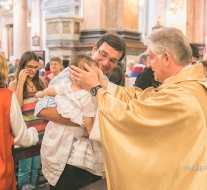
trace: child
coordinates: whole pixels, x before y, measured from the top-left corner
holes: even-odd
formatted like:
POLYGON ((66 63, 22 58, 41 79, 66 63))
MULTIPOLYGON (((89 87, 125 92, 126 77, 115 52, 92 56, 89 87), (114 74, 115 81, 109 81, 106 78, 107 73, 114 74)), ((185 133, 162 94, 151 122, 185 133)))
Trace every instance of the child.
MULTIPOLYGON (((95 98, 91 96, 89 92, 86 91, 79 86, 74 82, 70 82, 70 80, 68 79, 63 79, 59 85, 45 89, 42 91, 38 91, 35 95, 36 98, 41 98, 47 95, 51 96, 55 96, 55 100, 57 105, 57 110, 59 114, 66 118, 70 118, 71 121, 78 124, 83 127, 86 127, 87 133, 85 133, 85 135, 90 134, 92 128, 97 107, 97 102, 95 98)), ((74 65, 80 68, 84 69, 84 68, 83 64, 86 63, 94 69, 98 76, 99 71, 98 62, 95 61, 84 53, 76 53, 71 57, 70 64, 70 65, 74 65)), ((79 132, 79 137, 80 139, 81 135, 79 132)))

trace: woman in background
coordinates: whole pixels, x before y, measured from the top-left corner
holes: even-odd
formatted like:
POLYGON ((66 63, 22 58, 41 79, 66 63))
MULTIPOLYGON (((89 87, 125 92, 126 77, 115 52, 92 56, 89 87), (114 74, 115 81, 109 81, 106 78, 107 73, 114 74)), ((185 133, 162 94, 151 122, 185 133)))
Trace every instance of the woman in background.
POLYGON ((12 148, 13 144, 18 145, 23 147, 27 147, 35 144, 38 140, 38 134, 35 128, 32 127, 28 129, 27 128, 22 116, 22 114, 15 93, 5 88, 6 86, 6 82, 8 75, 8 65, 4 55, 1 51, 0 54, 0 110, 0 153, 1 157, 0 162, 0 189, 5 190, 16 190, 16 178, 14 170, 14 160, 12 154, 12 148))
MULTIPOLYGON (((37 129, 40 141, 43 137, 44 132, 47 121, 43 119, 40 119, 34 116, 35 100, 34 96, 37 91, 42 90, 46 88, 46 84, 43 78, 39 76, 38 67, 39 69, 39 59, 35 53, 30 51, 26 51, 22 56, 19 63, 19 67, 17 71, 17 80, 13 81, 9 84, 9 89, 16 93, 17 99, 22 110, 23 117, 25 122, 26 122, 27 128, 34 127, 37 129)), ((36 156, 31 158, 30 158, 19 161, 18 182, 19 189, 22 189, 23 184, 31 184, 32 186, 36 186, 37 179, 38 175, 38 171, 40 167, 40 156, 36 156)))
POLYGON ((47 83, 48 85, 50 81, 61 72, 63 68, 62 63, 62 61, 60 57, 52 57, 50 60, 50 69, 51 73, 48 75, 44 77, 44 78, 47 83))

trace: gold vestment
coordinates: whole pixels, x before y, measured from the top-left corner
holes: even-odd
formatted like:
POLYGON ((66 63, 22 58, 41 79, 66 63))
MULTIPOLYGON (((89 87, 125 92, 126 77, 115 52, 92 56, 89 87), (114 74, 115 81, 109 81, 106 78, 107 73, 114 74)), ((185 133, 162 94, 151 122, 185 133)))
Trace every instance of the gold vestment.
POLYGON ((103 149, 106 172, 108 190, 207 190, 207 88, 207 79, 203 75, 203 68, 201 64, 197 64, 180 72, 168 79, 160 86, 156 89, 151 87, 143 91, 138 88, 117 87, 114 97, 104 90, 100 90, 98 95, 99 119, 101 138, 103 149))

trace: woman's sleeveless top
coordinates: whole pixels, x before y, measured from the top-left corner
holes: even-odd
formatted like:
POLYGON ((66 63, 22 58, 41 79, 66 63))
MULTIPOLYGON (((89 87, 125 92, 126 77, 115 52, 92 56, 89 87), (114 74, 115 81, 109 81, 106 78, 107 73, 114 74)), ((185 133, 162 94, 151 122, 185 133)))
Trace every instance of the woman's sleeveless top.
POLYGON ((22 112, 24 120, 25 121, 28 128, 31 127, 35 127, 38 132, 39 136, 39 139, 42 140, 44 133, 47 122, 47 120, 39 118, 35 116, 34 117, 35 104, 36 98, 34 98, 34 96, 36 92, 28 92, 28 98, 23 100, 22 112))

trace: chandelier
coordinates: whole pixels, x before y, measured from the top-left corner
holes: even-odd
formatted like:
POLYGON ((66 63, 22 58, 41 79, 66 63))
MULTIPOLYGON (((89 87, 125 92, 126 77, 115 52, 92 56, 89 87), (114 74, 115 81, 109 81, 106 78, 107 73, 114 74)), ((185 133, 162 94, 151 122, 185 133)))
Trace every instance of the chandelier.
POLYGON ((0 0, 0 10, 2 8, 8 10, 10 10, 12 8, 13 4, 13 0, 0 0))

